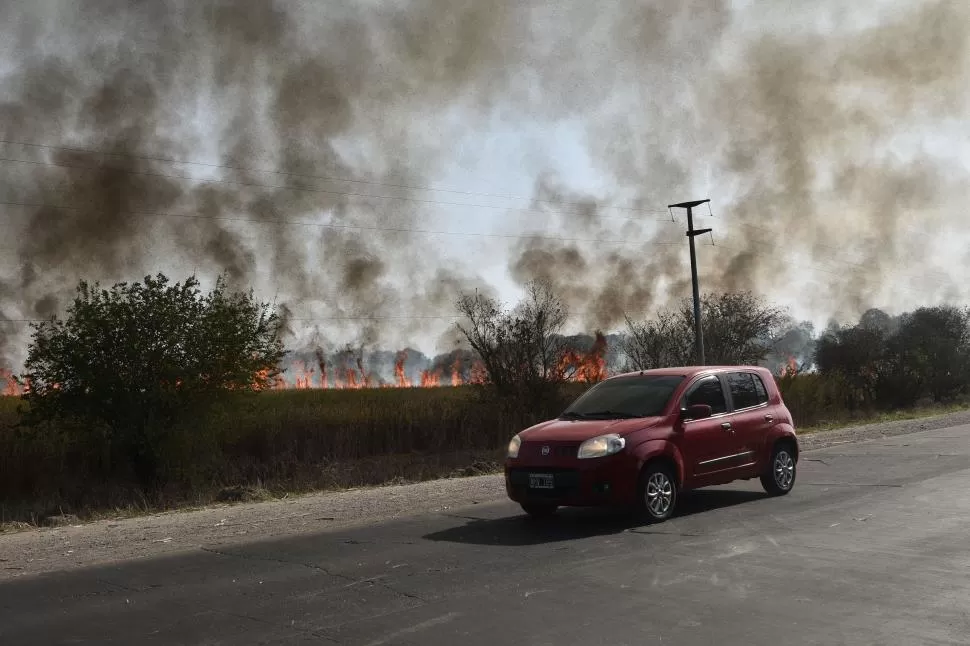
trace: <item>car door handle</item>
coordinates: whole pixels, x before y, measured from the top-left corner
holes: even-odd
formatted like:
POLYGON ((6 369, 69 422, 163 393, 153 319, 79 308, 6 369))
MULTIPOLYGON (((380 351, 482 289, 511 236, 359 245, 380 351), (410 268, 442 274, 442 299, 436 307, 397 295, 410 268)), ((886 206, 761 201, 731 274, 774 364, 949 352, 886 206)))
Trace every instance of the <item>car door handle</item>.
POLYGON ((730 422, 725 422, 721 424, 721 428, 726 431, 732 431, 732 426, 730 422))
POLYGON ((766 414, 764 417, 765 421, 770 423, 771 422, 773 421, 773 416, 769 414, 766 414))

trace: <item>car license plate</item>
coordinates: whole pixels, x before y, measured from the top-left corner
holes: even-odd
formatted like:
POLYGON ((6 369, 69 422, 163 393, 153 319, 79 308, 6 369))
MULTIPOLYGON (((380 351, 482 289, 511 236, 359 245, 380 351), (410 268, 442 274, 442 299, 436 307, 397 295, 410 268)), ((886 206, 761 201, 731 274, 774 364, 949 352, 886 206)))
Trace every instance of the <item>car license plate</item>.
POLYGON ((554 478, 553 474, 529 474, 529 487, 533 489, 554 489, 554 478))

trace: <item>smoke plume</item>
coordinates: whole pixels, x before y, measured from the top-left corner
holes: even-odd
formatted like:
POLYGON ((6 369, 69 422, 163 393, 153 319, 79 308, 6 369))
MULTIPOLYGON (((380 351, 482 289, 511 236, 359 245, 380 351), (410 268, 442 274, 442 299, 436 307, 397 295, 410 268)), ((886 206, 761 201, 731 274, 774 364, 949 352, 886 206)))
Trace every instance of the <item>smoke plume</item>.
MULTIPOLYGON (((606 101, 589 119, 590 152, 619 188, 611 195, 592 200, 546 180, 537 182, 536 194, 548 203, 558 200, 587 206, 560 220, 565 235, 631 241, 628 245, 534 240, 520 243, 509 267, 517 278, 541 277, 554 280, 589 326, 615 326, 626 312, 643 317, 670 299, 690 296, 683 210, 675 213, 676 225, 651 212, 617 214, 616 204, 659 206, 699 198, 712 198, 713 219, 704 205, 695 209, 695 227, 714 227, 715 247, 705 238, 696 238, 703 290, 751 290, 803 306, 801 313, 857 316, 869 306, 889 298, 967 298, 968 291, 949 255, 936 253, 942 233, 963 234, 957 205, 969 186, 950 158, 931 152, 923 140, 961 117, 967 104, 967 4, 943 1, 917 4, 907 10, 846 16, 840 3, 813 4, 804 17, 736 12, 719 3, 650 3, 625 14, 626 25, 607 49, 620 68, 611 79, 615 88, 630 87, 641 105, 622 104, 601 117, 606 101), (643 62, 631 72, 625 65, 643 62)), ((600 35, 592 31, 575 49, 588 53, 600 35)))
POLYGON ((134 280, 161 270, 174 276, 227 274, 232 282, 287 305, 293 345, 400 343, 417 334, 437 339, 447 327, 459 290, 487 287, 498 272, 519 283, 538 276, 553 281, 572 310, 576 325, 609 329, 690 293, 682 212, 671 222, 665 204, 710 196, 714 219, 700 208, 694 226, 714 226, 716 246, 697 238, 704 290, 743 289, 800 302, 807 313, 856 315, 903 292, 915 298, 966 298, 968 286, 952 276, 968 266, 964 248, 936 254, 938 239, 958 234, 967 180, 956 168, 968 94, 967 3, 944 0, 882 10, 881 4, 851 9, 834 0, 796 9, 722 0, 623 0, 611 3, 456 0, 345 3, 190 1, 38 3, 5 3, 1 21, 0 200, 8 235, 0 268, 0 364, 16 365, 23 359, 26 320, 63 312, 78 280, 134 280), (531 200, 499 199, 507 191, 441 191, 442 178, 467 175, 487 158, 491 134, 514 132, 519 150, 507 165, 531 186, 531 200), (564 158, 546 148, 552 133, 566 132, 576 144, 564 158), (473 230, 483 237, 457 240, 434 232, 473 230), (507 230, 536 234, 520 238, 487 237, 507 230))

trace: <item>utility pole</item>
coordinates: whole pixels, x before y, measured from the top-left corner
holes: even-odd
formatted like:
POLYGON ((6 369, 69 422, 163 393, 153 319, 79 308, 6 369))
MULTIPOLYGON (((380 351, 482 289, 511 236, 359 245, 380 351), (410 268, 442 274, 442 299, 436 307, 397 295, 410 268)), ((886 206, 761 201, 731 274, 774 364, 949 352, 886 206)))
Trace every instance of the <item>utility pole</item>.
POLYGON ((695 348, 698 365, 706 365, 705 356, 703 334, 701 319, 701 310, 697 271, 695 245, 694 238, 705 233, 712 232, 711 228, 701 229, 693 229, 692 209, 701 204, 708 203, 710 199, 704 199, 668 205, 668 208, 686 208, 688 228, 686 234, 689 240, 692 280, 695 338, 695 348))

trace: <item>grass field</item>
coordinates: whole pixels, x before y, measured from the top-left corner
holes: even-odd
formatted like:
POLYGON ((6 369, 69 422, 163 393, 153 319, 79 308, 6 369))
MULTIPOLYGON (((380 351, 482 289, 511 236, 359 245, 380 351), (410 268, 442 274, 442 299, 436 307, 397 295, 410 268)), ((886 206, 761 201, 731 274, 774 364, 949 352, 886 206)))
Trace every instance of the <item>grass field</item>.
MULTIPOLYGON (((145 495, 133 482, 106 467, 104 442, 96 432, 17 428, 19 399, 0 397, 0 522, 14 520, 34 522, 47 515, 68 512, 87 517, 101 513, 127 513, 211 502, 220 497, 273 496, 285 493, 391 483, 488 472, 498 468, 506 441, 518 430, 556 414, 585 388, 582 384, 568 385, 558 400, 548 402, 544 409, 523 413, 492 399, 482 387, 339 390, 300 390, 267 392, 216 410, 166 433, 162 452, 166 486, 145 495)), ((940 406, 900 411, 847 410, 840 385, 818 375, 803 375, 778 382, 800 430, 806 431, 859 421, 944 412, 940 406)))
POLYGON ((561 400, 550 403, 546 410, 522 414, 490 399, 482 387, 269 391, 222 408, 166 433, 163 451, 166 486, 146 497, 128 478, 106 477, 106 450, 96 433, 17 428, 19 399, 0 397, 0 519, 29 520, 64 511, 83 515, 99 510, 140 510, 209 502, 227 486, 242 485, 270 494, 371 485, 486 472, 495 468, 511 435, 526 426, 558 413, 583 387, 568 387, 561 400))

